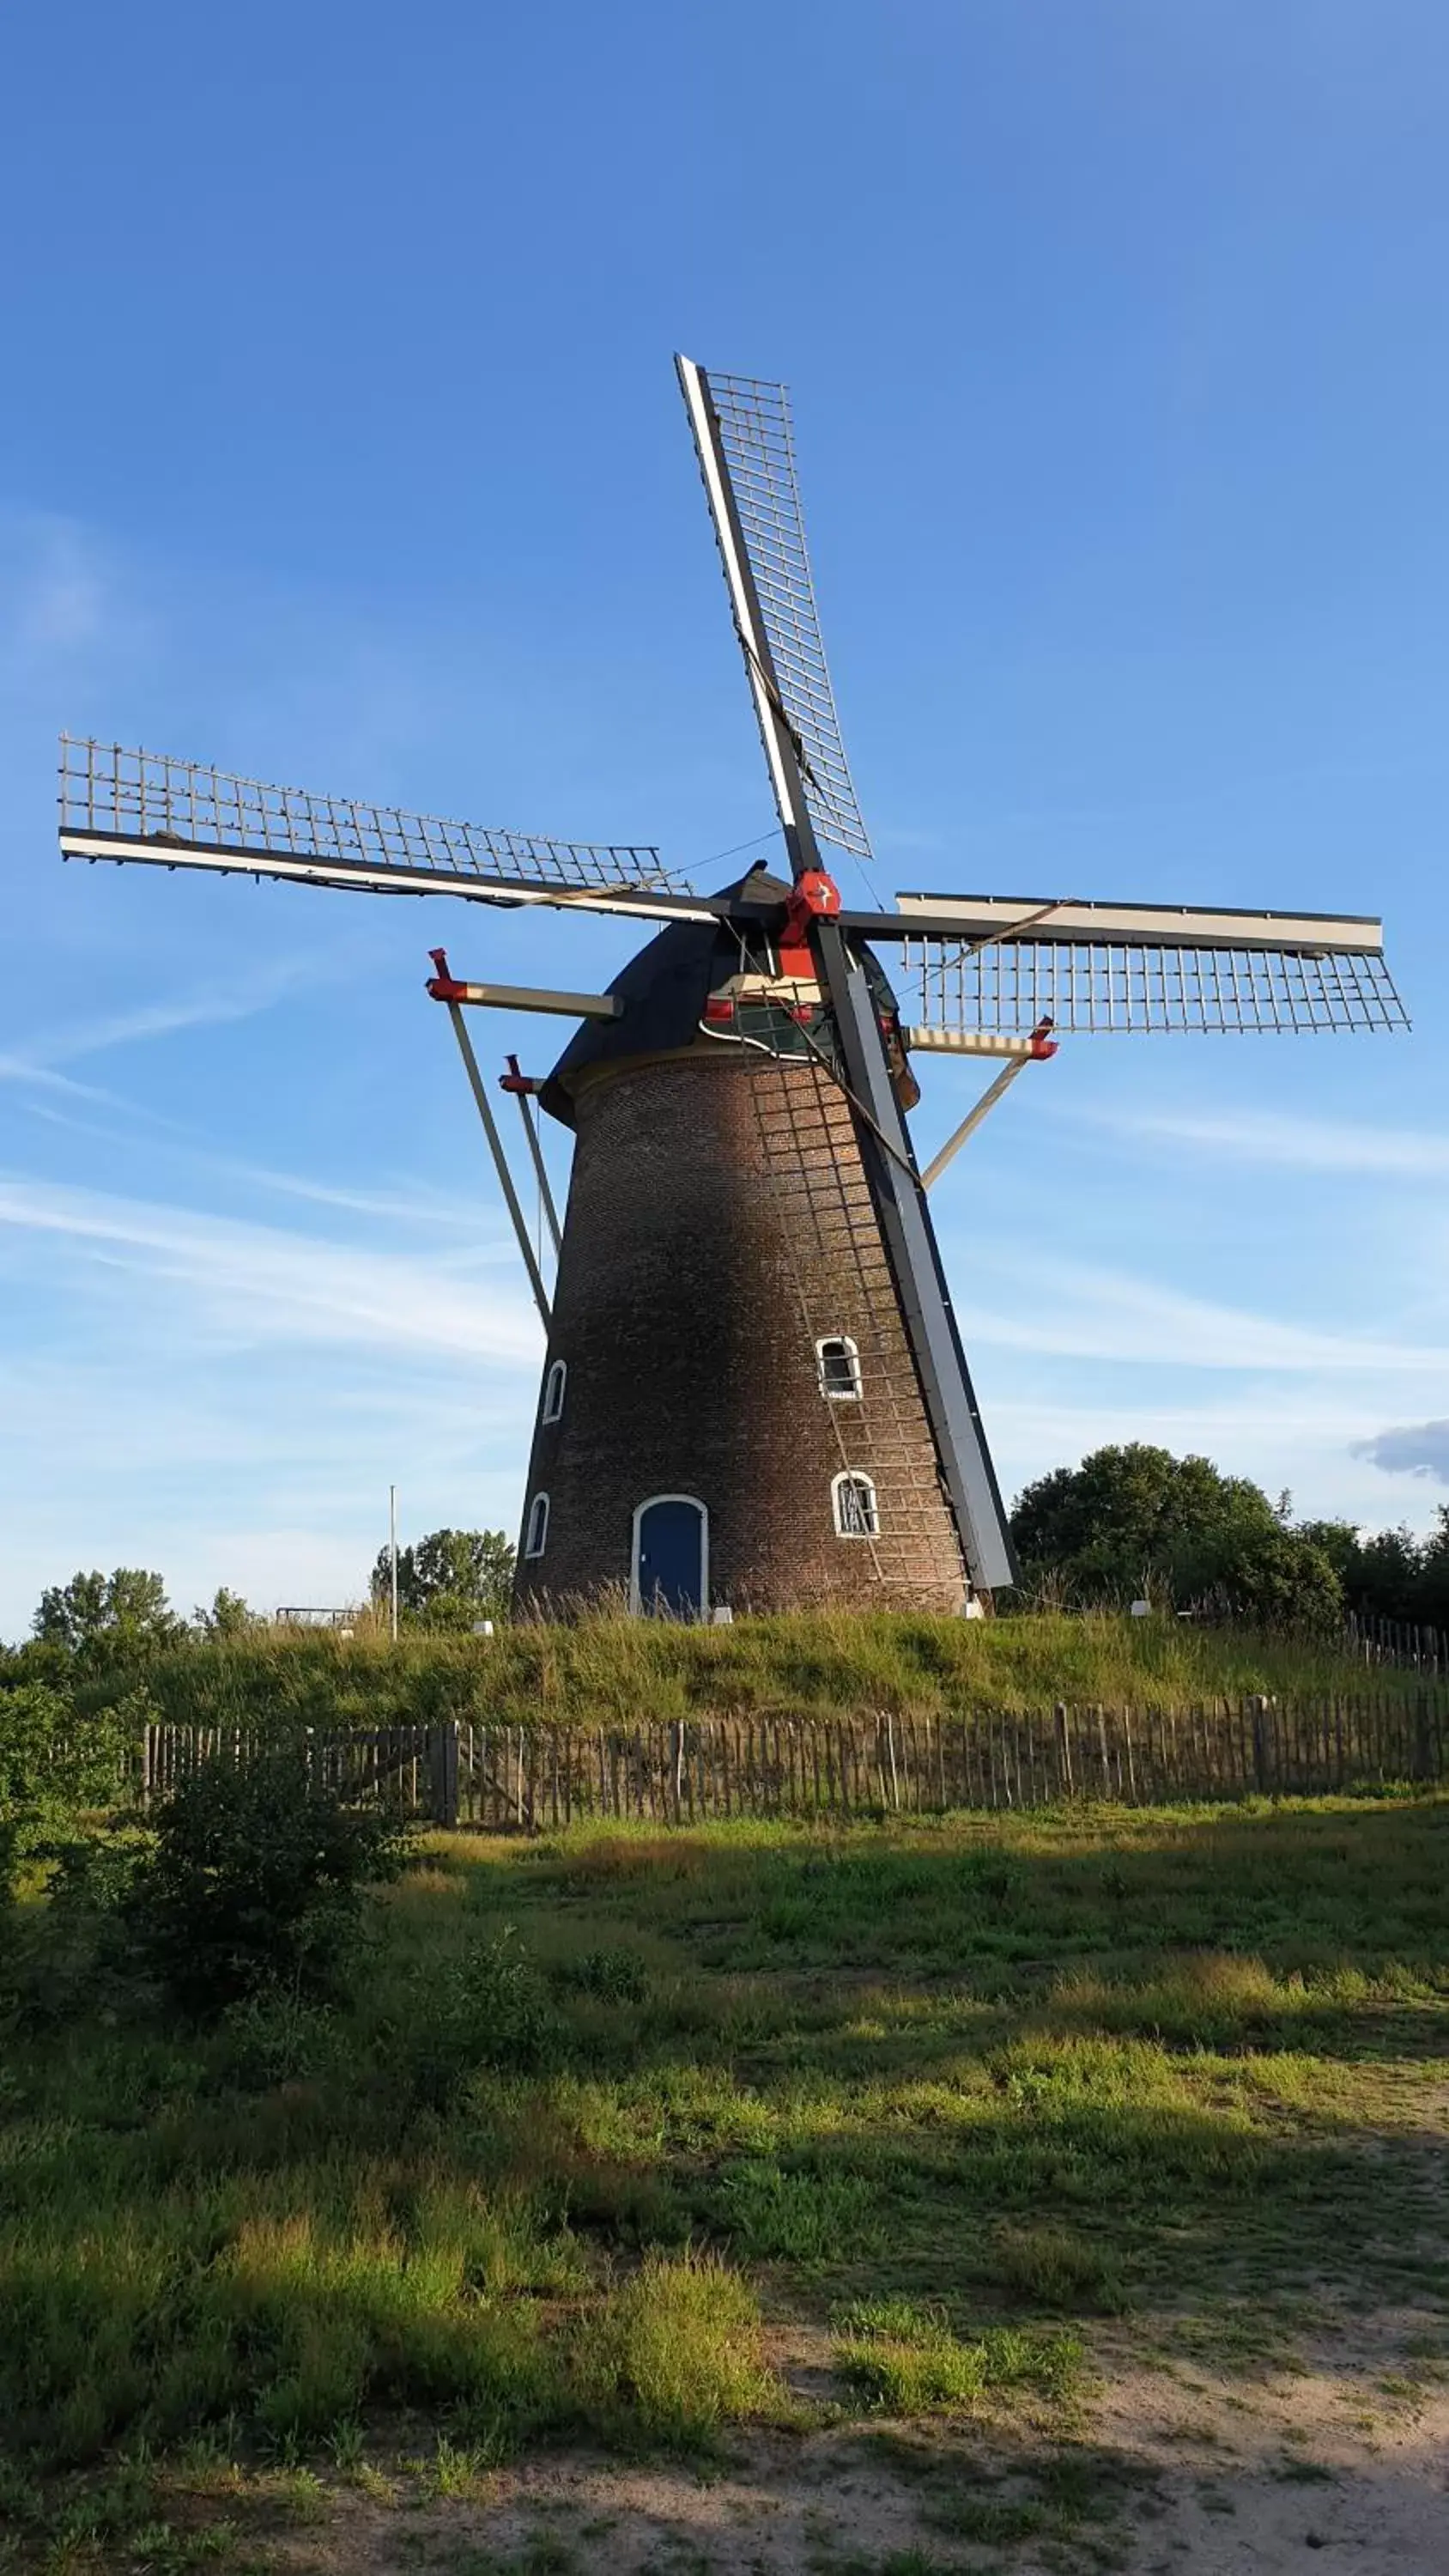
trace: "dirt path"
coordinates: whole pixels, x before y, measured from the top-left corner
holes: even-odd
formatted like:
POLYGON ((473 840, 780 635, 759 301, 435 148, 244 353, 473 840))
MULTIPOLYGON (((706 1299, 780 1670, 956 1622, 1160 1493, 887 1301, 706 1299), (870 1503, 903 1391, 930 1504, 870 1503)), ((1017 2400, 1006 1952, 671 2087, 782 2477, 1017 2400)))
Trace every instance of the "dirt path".
POLYGON ((716 2474, 579 2456, 536 2461, 496 2474, 473 2495, 420 2503, 339 2493, 325 2524, 281 2540, 282 2565, 327 2576, 580 2576, 795 2576, 927 2576, 928 2571, 997 2569, 1015 2576, 1249 2576, 1341 2567, 1358 2576, 1449 2576, 1449 2360, 1402 2358, 1444 2334, 1399 2315, 1354 2324, 1352 2352, 1327 2344, 1307 2366, 1246 2376, 1187 2362, 1149 2366, 1107 2352, 1097 2394, 1071 2427, 958 2424, 887 2430, 860 2423, 802 2436, 754 2436, 716 2474))

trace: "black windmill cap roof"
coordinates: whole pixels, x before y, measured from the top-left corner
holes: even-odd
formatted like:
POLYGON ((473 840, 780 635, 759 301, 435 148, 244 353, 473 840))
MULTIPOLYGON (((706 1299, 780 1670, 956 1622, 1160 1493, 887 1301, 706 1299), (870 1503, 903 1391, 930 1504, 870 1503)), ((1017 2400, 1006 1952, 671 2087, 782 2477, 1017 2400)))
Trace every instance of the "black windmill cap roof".
MULTIPOLYGON (((618 1019, 584 1021, 540 1089, 540 1106, 568 1126, 575 1124, 573 1102, 578 1083, 589 1069, 612 1062, 687 1048, 697 1041, 705 1001, 716 984, 739 965, 739 933, 729 922, 672 922, 638 952, 605 989, 625 1005, 618 1019)), ((792 888, 761 863, 719 892, 745 906, 784 907, 792 888)))

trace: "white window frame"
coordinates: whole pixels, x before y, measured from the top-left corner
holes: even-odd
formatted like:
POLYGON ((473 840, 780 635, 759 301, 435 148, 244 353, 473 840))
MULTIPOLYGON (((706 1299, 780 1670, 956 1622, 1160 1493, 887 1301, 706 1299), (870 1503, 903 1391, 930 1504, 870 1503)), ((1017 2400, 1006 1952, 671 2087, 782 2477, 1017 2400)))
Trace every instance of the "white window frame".
POLYGON ((545 1376, 540 1423, 545 1426, 555 1425, 562 1419, 567 1383, 567 1362, 557 1357, 550 1364, 545 1376))
POLYGON ((820 1392, 829 1402, 859 1402, 862 1397, 862 1376, 857 1344, 849 1335, 839 1334, 817 1340, 815 1346, 820 1392), (849 1387, 832 1387, 827 1381, 825 1361, 827 1352, 844 1355, 849 1365, 852 1381, 849 1387))
POLYGON ((526 1561, 535 1561, 543 1556, 546 1550, 550 1512, 550 1499, 547 1491, 538 1491, 530 1498, 525 1526, 524 1557, 526 1561))
POLYGON ((832 1502, 836 1534, 843 1539, 852 1540, 876 1539, 880 1533, 880 1520, 877 1490, 873 1479, 862 1470, 841 1470, 832 1480, 832 1502), (865 1490, 868 1526, 861 1528, 846 1525, 843 1507, 844 1491, 848 1488, 865 1490))
POLYGON ((710 1517, 708 1508, 697 1495, 672 1492, 650 1495, 634 1509, 632 1524, 630 1591, 631 1615, 643 1615, 639 1573, 642 1522, 645 1514, 658 1503, 677 1502, 690 1505, 699 1514, 701 1527, 700 1564, 700 1584, 701 1594, 698 1615, 701 1620, 708 1620, 710 1609, 709 1575, 710 1571, 710 1517))

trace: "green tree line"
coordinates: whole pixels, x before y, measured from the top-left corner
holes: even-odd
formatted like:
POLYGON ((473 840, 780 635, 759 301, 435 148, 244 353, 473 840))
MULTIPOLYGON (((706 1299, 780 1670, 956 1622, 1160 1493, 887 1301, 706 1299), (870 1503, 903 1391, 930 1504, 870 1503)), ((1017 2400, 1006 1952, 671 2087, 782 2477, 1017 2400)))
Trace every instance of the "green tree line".
MULTIPOLYGON (((1100 1448, 1075 1467, 1060 1467, 1023 1489, 1010 1518, 1024 1576, 1018 1596, 1001 1607, 1122 1605, 1144 1595, 1163 1607, 1203 1611, 1268 1627, 1332 1630, 1348 1612, 1449 1629, 1449 1506, 1441 1506, 1426 1537, 1402 1527, 1371 1534, 1344 1520, 1295 1519, 1286 1493, 1274 1501, 1248 1479, 1225 1475, 1207 1459, 1135 1443, 1100 1448)), ((125 1568, 78 1573, 42 1593, 26 1653, 33 1671, 79 1657, 137 1654, 193 1638, 227 1639, 262 1624, 243 1599, 225 1586, 187 1621, 172 1608, 157 1572, 125 1568)), ((463 1633, 508 1617, 516 1551, 503 1532, 444 1528, 398 1550, 399 1623, 410 1630, 463 1633)), ((390 1555, 384 1547, 372 1566, 366 1615, 386 1621, 391 1599, 390 1555)))
POLYGON ((1422 1539, 1405 1527, 1369 1535, 1347 1520, 1294 1519, 1289 1494, 1272 1501, 1248 1479, 1225 1475, 1204 1457, 1177 1458, 1164 1448, 1137 1443, 1100 1448, 1075 1468, 1059 1468, 1024 1489, 1010 1517, 1024 1573, 1023 1593, 1083 1606, 1146 1596, 1179 1609, 1203 1609, 1269 1626, 1329 1628, 1351 1613, 1449 1629, 1449 1507, 1440 1506, 1433 1529, 1422 1539))

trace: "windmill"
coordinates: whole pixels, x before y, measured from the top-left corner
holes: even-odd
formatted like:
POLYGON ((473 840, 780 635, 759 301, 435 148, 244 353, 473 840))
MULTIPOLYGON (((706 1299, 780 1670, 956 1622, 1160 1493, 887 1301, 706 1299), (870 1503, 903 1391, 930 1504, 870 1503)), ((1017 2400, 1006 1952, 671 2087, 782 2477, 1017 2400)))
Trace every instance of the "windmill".
POLYGON ((820 638, 784 387, 677 364, 781 829, 784 864, 705 893, 662 864, 654 847, 565 843, 270 787, 185 761, 62 738, 60 843, 64 856, 234 872, 379 893, 447 894, 500 907, 601 912, 658 926, 604 994, 460 981, 437 949, 429 992, 450 1012, 548 1337, 519 1550, 518 1602, 533 1609, 626 1589, 633 1607, 689 1615, 826 1600, 964 1610, 1015 1579, 1014 1553, 925 1195, 958 1147, 1026 1066, 1052 1057, 1062 1034, 1386 1029, 1406 1025, 1373 919, 913 892, 889 910, 849 910, 824 860, 827 848, 870 859, 820 638), (508 1069, 558 1257, 550 1296, 463 1015, 474 1004, 558 1014, 579 1025, 545 1080, 508 1069), (906 1119, 919 1096, 910 1058, 933 1050, 999 1060, 1000 1071, 929 1167, 918 1168, 906 1119), (574 1131, 570 1187, 561 1225, 548 1190, 533 1105, 574 1131))

